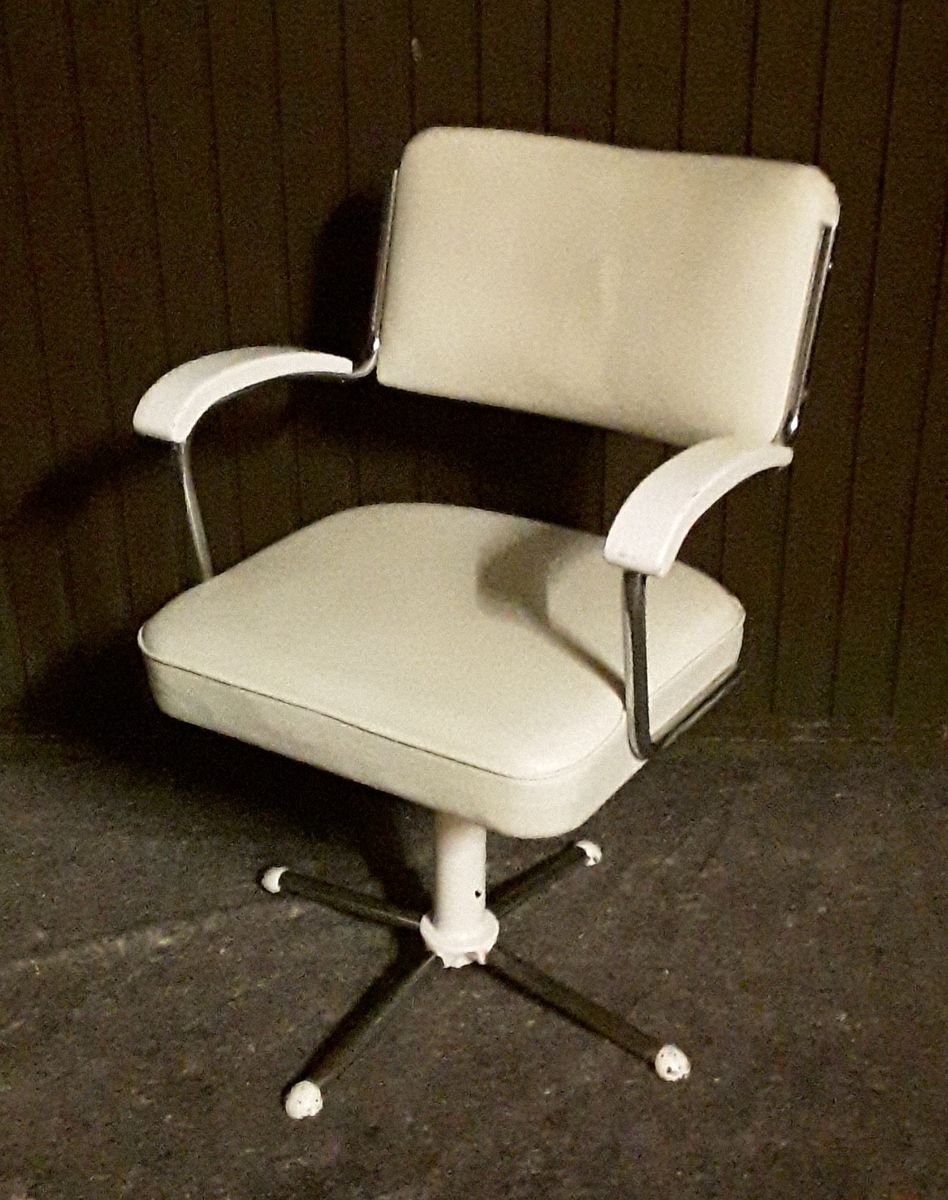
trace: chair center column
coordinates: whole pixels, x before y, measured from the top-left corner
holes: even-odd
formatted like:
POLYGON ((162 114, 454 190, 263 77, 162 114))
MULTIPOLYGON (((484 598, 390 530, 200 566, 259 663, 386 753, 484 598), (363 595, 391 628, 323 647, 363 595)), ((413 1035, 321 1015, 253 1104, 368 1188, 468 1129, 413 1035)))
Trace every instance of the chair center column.
POLYGON ((438 812, 435 816, 435 873, 434 910, 420 921, 420 932, 429 950, 440 957, 445 967, 460 967, 475 962, 483 964, 499 933, 498 919, 486 908, 486 828, 454 815, 438 812))

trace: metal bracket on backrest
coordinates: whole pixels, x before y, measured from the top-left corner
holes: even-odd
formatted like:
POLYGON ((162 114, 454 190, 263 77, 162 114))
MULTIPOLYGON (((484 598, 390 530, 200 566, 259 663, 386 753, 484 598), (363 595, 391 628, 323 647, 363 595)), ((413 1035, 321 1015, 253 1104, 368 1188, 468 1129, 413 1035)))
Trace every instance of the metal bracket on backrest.
POLYGON ((832 250, 835 237, 835 226, 823 225, 815 256, 808 294, 807 305, 793 369, 789 394, 790 399, 781 437, 782 444, 791 445, 799 427, 802 408, 807 395, 813 352, 819 325, 827 282, 832 263, 832 250))
POLYGON ((369 332, 363 360, 353 369, 352 379, 360 379, 369 375, 376 367, 380 346, 381 327, 384 305, 384 296, 387 277, 394 219, 398 176, 398 167, 393 173, 387 196, 380 233, 369 325, 369 332))

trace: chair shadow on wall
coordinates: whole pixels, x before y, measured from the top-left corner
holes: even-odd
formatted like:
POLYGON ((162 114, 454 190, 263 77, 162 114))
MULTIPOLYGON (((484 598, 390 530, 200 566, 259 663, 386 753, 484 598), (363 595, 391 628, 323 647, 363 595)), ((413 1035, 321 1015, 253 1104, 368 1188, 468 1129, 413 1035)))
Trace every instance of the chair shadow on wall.
MULTIPOLYGON (((309 830, 320 843, 353 845, 392 903, 422 910, 427 891, 405 852, 404 832, 412 810, 364 788, 279 756, 165 718, 156 709, 147 688, 135 637, 137 625, 151 613, 129 612, 126 627, 102 631, 95 645, 71 645, 30 686, 16 724, 63 740, 68 746, 161 778, 198 790, 203 802, 219 806, 224 828, 238 813, 242 831, 268 839, 276 827, 291 831, 309 830)), ((61 461, 22 498, 1 531, 15 558, 41 547, 62 557, 67 540, 72 558, 83 553, 84 540, 95 535, 95 528, 83 519, 89 504, 110 498, 120 521, 123 495, 146 487, 147 478, 166 468, 167 448, 135 438, 130 427, 114 438, 61 461)), ((357 358, 361 352, 372 291, 380 200, 354 196, 342 204, 315 238, 311 346, 357 358)), ((304 382, 287 387, 287 402, 244 426, 255 439, 277 438, 289 428, 315 426, 319 437, 347 447, 354 460, 360 430, 351 401, 331 385, 304 382)), ((136 550, 147 559, 164 559, 162 571, 186 587, 183 554, 183 512, 169 483, 166 520, 156 516, 154 543, 136 550), (179 521, 179 540, 165 536, 179 521)), ((138 796, 116 795, 116 803, 129 812, 142 802, 138 796)), ((168 818, 181 820, 180 803, 168 796, 168 818)), ((159 789, 143 789, 150 807, 158 802, 159 789)), ((405 430, 393 429, 392 439, 404 438, 405 430)))

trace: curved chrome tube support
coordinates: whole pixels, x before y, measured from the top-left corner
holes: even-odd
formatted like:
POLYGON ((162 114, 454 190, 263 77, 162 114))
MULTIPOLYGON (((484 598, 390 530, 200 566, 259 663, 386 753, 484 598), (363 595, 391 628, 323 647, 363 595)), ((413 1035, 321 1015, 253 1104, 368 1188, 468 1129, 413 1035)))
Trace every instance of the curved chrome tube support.
MULTIPOLYGON (((398 172, 396 168, 389 188, 381 230, 369 324, 369 334, 363 359, 346 375, 321 377, 347 383, 364 379, 375 370, 379 353, 382 315, 394 216, 398 172)), ((214 576, 213 564, 194 479, 191 462, 191 445, 189 437, 185 442, 174 444, 175 458, 184 495, 187 519, 199 575, 202 582, 214 576)))
POLYGON ((205 528, 195 485, 191 462, 191 449, 190 440, 174 445, 175 457, 184 496, 187 520, 200 578, 203 582, 213 577, 214 570, 205 528))
POLYGON ((647 656, 646 595, 647 575, 626 571, 623 577, 624 601, 625 695, 629 746, 634 756, 644 762, 669 745, 722 699, 738 682, 741 671, 737 667, 720 680, 708 694, 685 712, 677 722, 656 739, 652 737, 650 718, 647 656))
POLYGON ((646 634, 646 576, 635 572, 624 572, 623 579, 625 605, 624 620, 624 634, 626 701, 629 743, 634 756, 642 761, 649 758, 653 751, 650 722, 646 634))

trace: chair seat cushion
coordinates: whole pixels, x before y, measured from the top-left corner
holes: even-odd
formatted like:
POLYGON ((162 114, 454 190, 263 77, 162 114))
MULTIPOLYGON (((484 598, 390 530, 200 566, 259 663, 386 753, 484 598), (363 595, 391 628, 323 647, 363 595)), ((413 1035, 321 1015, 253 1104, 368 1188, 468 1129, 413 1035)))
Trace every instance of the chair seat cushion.
MULTIPOLYGON (((302 529, 173 600, 143 627, 139 638, 157 703, 170 714, 518 837, 553 836, 580 825, 641 765, 629 752, 625 729, 621 573, 604 561, 599 537, 508 515, 442 505, 396 504, 349 509, 302 529)), ((657 735, 733 669, 740 652, 744 613, 739 603, 716 582, 681 563, 667 577, 649 582, 647 619, 652 725, 657 735)))

